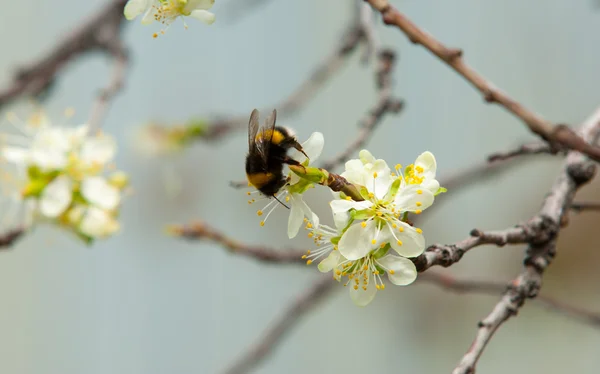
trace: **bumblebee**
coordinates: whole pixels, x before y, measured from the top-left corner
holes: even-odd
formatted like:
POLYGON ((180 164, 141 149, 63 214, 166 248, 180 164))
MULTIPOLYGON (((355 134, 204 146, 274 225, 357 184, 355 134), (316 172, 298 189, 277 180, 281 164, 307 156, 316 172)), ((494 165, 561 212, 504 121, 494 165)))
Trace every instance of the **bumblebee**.
POLYGON ((284 164, 293 165, 301 165, 299 162, 289 157, 286 152, 291 148, 294 148, 308 157, 289 128, 275 126, 277 113, 275 109, 267 118, 261 128, 259 125, 259 113, 257 109, 254 109, 251 114, 248 126, 248 134, 249 152, 246 158, 246 173, 248 182, 264 195, 276 198, 275 194, 288 182, 284 177, 283 170, 284 164))

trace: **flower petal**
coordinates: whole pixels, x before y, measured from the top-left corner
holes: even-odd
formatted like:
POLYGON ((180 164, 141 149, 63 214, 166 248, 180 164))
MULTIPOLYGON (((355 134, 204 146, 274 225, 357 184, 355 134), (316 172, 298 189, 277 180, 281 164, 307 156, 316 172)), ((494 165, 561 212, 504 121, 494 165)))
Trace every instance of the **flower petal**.
POLYGON ((357 260, 367 255, 371 250, 373 246, 371 242, 376 233, 376 227, 373 226, 377 224, 373 221, 368 222, 364 228, 361 224, 355 224, 349 227, 348 230, 344 232, 338 244, 338 250, 347 260, 357 260))
POLYGON ((330 204, 333 214, 335 223, 337 228, 341 230, 347 226, 350 218, 348 211, 352 209, 360 210, 369 208, 374 204, 369 201, 364 201, 358 202, 350 200, 332 200, 330 204))
POLYGON ((423 253, 425 249, 425 240, 423 235, 417 232, 415 228, 401 221, 396 221, 396 224, 400 227, 392 233, 393 229, 389 226, 387 226, 388 233, 390 234, 389 241, 392 248, 400 255, 404 257, 416 257, 423 253))
POLYGON ((124 8, 124 15, 127 20, 132 20, 145 11, 151 6, 150 0, 129 0, 124 8))
POLYGON ((72 199, 72 182, 67 176, 59 176, 46 186, 42 192, 40 199, 39 206, 40 212, 45 216, 49 218, 55 218, 62 214, 70 204, 72 199))
POLYGON ((375 261, 388 271, 388 277, 391 282, 396 285, 407 285, 412 283, 417 277, 417 271, 414 263, 410 260, 402 257, 391 255, 387 255, 375 261), (389 271, 392 270, 393 274, 389 271))
POLYGON ((290 201, 290 212, 288 220, 288 236, 290 239, 295 237, 303 223, 304 214, 302 208, 299 204, 298 201, 302 202, 301 198, 297 199, 291 198, 290 201))
POLYGON ((365 306, 369 304, 374 298, 376 294, 377 290, 375 285, 375 281, 372 279, 372 275, 369 273, 367 280, 368 284, 366 286, 366 290, 362 288, 362 285, 359 285, 357 289, 354 289, 354 286, 350 287, 350 296, 353 302, 358 306, 365 306))
POLYGON ((84 142, 81 147, 80 154, 80 158, 82 162, 89 165, 98 164, 103 166, 114 158, 116 151, 116 144, 114 139, 109 136, 99 136, 101 137, 92 138, 84 142))
POLYGON ((119 230, 119 226, 118 222, 105 211, 96 207, 89 207, 87 210, 79 226, 80 231, 86 235, 96 238, 109 236, 119 230))
POLYGON ((216 18, 214 14, 205 10, 195 10, 191 12, 190 17, 195 18, 201 21, 206 24, 210 25, 215 22, 216 18))
POLYGON ((111 210, 117 207, 120 202, 120 194, 118 189, 107 182, 103 177, 96 176, 84 179, 81 185, 81 192, 84 198, 89 202, 103 209, 111 210))
POLYGON ((338 250, 332 250, 328 256, 323 260, 319 263, 318 268, 319 271, 325 273, 330 271, 337 267, 340 262, 340 260, 342 257, 338 250))
POLYGON ((423 173, 426 178, 435 178, 437 166, 435 157, 431 152, 427 151, 419 155, 414 163, 415 167, 423 167, 423 173))
POLYGON ((432 192, 420 185, 409 185, 400 189, 397 194, 394 202, 398 211, 409 212, 414 212, 418 210, 424 210, 433 204, 434 196, 432 192))
POLYGON ((28 153, 26 149, 21 147, 16 147, 8 146, 6 147, 2 147, 2 157, 8 161, 17 164, 24 164, 27 160, 28 153))
POLYGON ((359 152, 359 158, 363 164, 371 164, 375 163, 376 159, 375 158, 368 150, 364 149, 359 152))

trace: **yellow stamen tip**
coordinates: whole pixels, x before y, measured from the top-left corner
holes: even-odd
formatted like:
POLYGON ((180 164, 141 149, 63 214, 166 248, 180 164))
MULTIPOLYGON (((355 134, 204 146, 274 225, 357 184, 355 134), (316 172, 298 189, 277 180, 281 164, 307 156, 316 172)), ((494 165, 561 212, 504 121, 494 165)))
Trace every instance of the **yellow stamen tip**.
POLYGON ((353 199, 349 196, 348 195, 345 199, 348 201, 351 201, 353 199))
POLYGON ((367 224, 366 222, 362 222, 361 225, 363 228, 366 228, 367 224))
POLYGON ((399 232, 404 232, 404 228, 402 226, 400 227, 399 228, 399 232))
POLYGON ((381 284, 380 288, 381 286, 381 290, 385 289, 385 284, 381 284))
POLYGON ((374 239, 371 241, 373 245, 376 244, 377 241, 374 239))
POLYGON ((402 246, 403 244, 401 240, 397 240, 397 245, 402 246))
POLYGON ((261 227, 265 225, 265 221, 261 221, 260 224, 261 227))
POLYGON ((393 270, 389 270, 389 273, 392 275, 396 274, 395 273, 395 271, 393 270))
POLYGON ((401 169, 402 167, 402 165, 400 164, 396 164, 395 169, 401 169))
POLYGON ((262 210, 258 210, 257 213, 258 216, 262 216, 263 215, 263 211, 262 210))
POLYGON ((377 178, 378 174, 377 172, 374 172, 373 175, 374 178, 377 178))
POLYGON ((423 192, 423 191, 419 189, 418 191, 417 189, 417 194, 422 194, 423 192))
POLYGON ((422 205, 422 203, 420 202, 416 202, 416 206, 419 207, 423 206, 422 205))
POLYGON ((417 210, 413 213, 417 214, 421 214, 422 212, 422 210, 418 209, 420 210, 417 210))
POLYGON ((356 289, 357 291, 359 286, 358 285, 354 285, 353 289, 354 287, 355 291, 356 289))
POLYGON ((307 260, 306 263, 307 265, 311 265, 313 261, 314 260, 307 260))
POLYGON ((422 229, 418 228, 416 228, 415 231, 420 234, 424 233, 423 232, 422 229))

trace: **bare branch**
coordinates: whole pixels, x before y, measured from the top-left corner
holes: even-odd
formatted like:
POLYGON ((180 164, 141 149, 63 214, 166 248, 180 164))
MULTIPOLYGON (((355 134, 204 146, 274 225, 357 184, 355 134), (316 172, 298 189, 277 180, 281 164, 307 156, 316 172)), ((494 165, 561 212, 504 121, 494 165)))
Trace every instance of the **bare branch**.
POLYGON ((364 118, 361 119, 359 123, 360 129, 355 140, 340 153, 322 164, 323 169, 330 170, 337 166, 342 164, 351 157, 353 153, 357 152, 370 138, 386 114, 391 113, 398 113, 403 107, 403 102, 392 97, 392 73, 395 66, 396 56, 394 52, 390 50, 382 50, 378 57, 379 63, 376 73, 376 79, 379 92, 379 96, 375 106, 368 111, 364 118))
POLYGON ((571 209, 577 212, 588 211, 600 211, 600 203, 592 202, 575 202, 571 205, 571 209))
POLYGON ((123 51, 119 37, 123 19, 123 9, 127 0, 112 0, 97 14, 85 22, 53 48, 48 55, 26 67, 20 67, 9 87, 0 90, 0 108, 10 103, 21 96, 37 96, 45 92, 53 83, 57 75, 71 60, 93 51, 101 51, 113 56, 123 51))
POLYGON ((507 152, 500 152, 492 154, 488 157, 488 162, 493 162, 503 160, 507 160, 516 157, 526 155, 531 155, 535 154, 548 153, 552 154, 557 153, 546 143, 534 143, 530 144, 526 144, 522 145, 515 149, 507 152))
POLYGON ((405 33, 411 42, 422 45, 459 74, 480 91, 487 103, 497 103, 522 120, 532 132, 538 135, 549 143, 555 150, 558 146, 579 151, 600 162, 600 148, 590 144, 565 125, 553 125, 543 118, 532 112, 521 104, 500 90, 466 63, 464 59, 462 50, 447 47, 431 35, 420 28, 399 11, 386 0, 365 0, 381 13, 383 22, 388 25, 393 25, 405 33))
MULTIPOLYGON (((320 63, 305 81, 289 96, 282 102, 276 105, 278 112, 278 117, 282 118, 290 116, 294 114, 311 99, 314 98, 317 91, 322 88, 335 73, 339 71, 345 61, 364 38, 364 34, 360 25, 354 20, 351 25, 344 33, 339 44, 335 48, 333 53, 320 63)), ((235 117, 215 120, 210 122, 206 131, 202 133, 200 139, 211 141, 217 140, 231 132, 237 130, 245 129, 248 122, 248 116, 244 115, 235 117)), ((265 112, 270 112, 273 108, 264 109, 265 112)))
POLYGON ((16 241, 24 234, 24 230, 20 228, 17 228, 0 235, 0 250, 4 250, 7 249, 13 245, 15 241, 16 241))
POLYGON ((271 248, 260 246, 252 246, 237 242, 203 222, 197 222, 189 225, 172 226, 168 229, 171 234, 189 240, 208 240, 219 244, 234 254, 242 255, 256 259, 260 261, 271 263, 288 263, 305 264, 304 256, 307 250, 284 250, 271 248))
MULTIPOLYGON (((477 362, 496 330, 507 320, 516 314, 527 298, 535 298, 541 287, 542 276, 544 271, 550 264, 556 253, 556 238, 577 190, 592 179, 596 170, 596 165, 579 152, 571 151, 568 155, 563 169, 554 183, 539 212, 531 221, 538 220, 543 224, 545 235, 529 242, 524 262, 525 266, 520 275, 516 278, 489 315, 480 322, 477 334, 471 346, 452 374, 461 374, 474 373, 477 362)), ((583 124, 581 131, 582 137, 591 143, 595 143, 600 132, 600 108, 583 124)))
MULTIPOLYGON (((474 280, 458 279, 450 275, 429 271, 419 276, 418 281, 420 283, 425 282, 434 284, 448 290, 459 293, 475 293, 491 295, 498 295, 506 291, 510 286, 503 282, 480 280, 474 280)), ((556 313, 561 314, 585 324, 588 324, 596 328, 600 328, 600 312, 594 312, 570 305, 542 295, 540 295, 535 299, 537 303, 556 313)))
POLYGON ((336 283, 330 277, 322 276, 311 288, 297 298, 281 315, 258 341, 253 345, 251 349, 247 352, 229 368, 224 372, 227 374, 241 374, 250 371, 265 359, 281 341, 290 330, 299 322, 300 318, 315 308, 322 299, 332 291, 333 287, 336 283))

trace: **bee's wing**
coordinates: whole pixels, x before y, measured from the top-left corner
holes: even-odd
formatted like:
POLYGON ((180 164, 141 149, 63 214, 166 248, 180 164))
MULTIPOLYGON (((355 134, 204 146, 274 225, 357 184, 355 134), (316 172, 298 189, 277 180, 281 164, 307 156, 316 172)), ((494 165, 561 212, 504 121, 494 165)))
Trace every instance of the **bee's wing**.
POLYGON ((256 143, 258 151, 261 155, 264 162, 268 164, 269 149, 274 132, 277 114, 275 108, 273 111, 266 119, 263 126, 260 131, 264 131, 268 130, 268 138, 264 138, 259 142, 256 143))
POLYGON ((259 111, 256 109, 254 109, 251 114, 249 121, 248 128, 248 134, 249 150, 251 151, 256 144, 256 136, 258 132, 259 126, 259 111))

